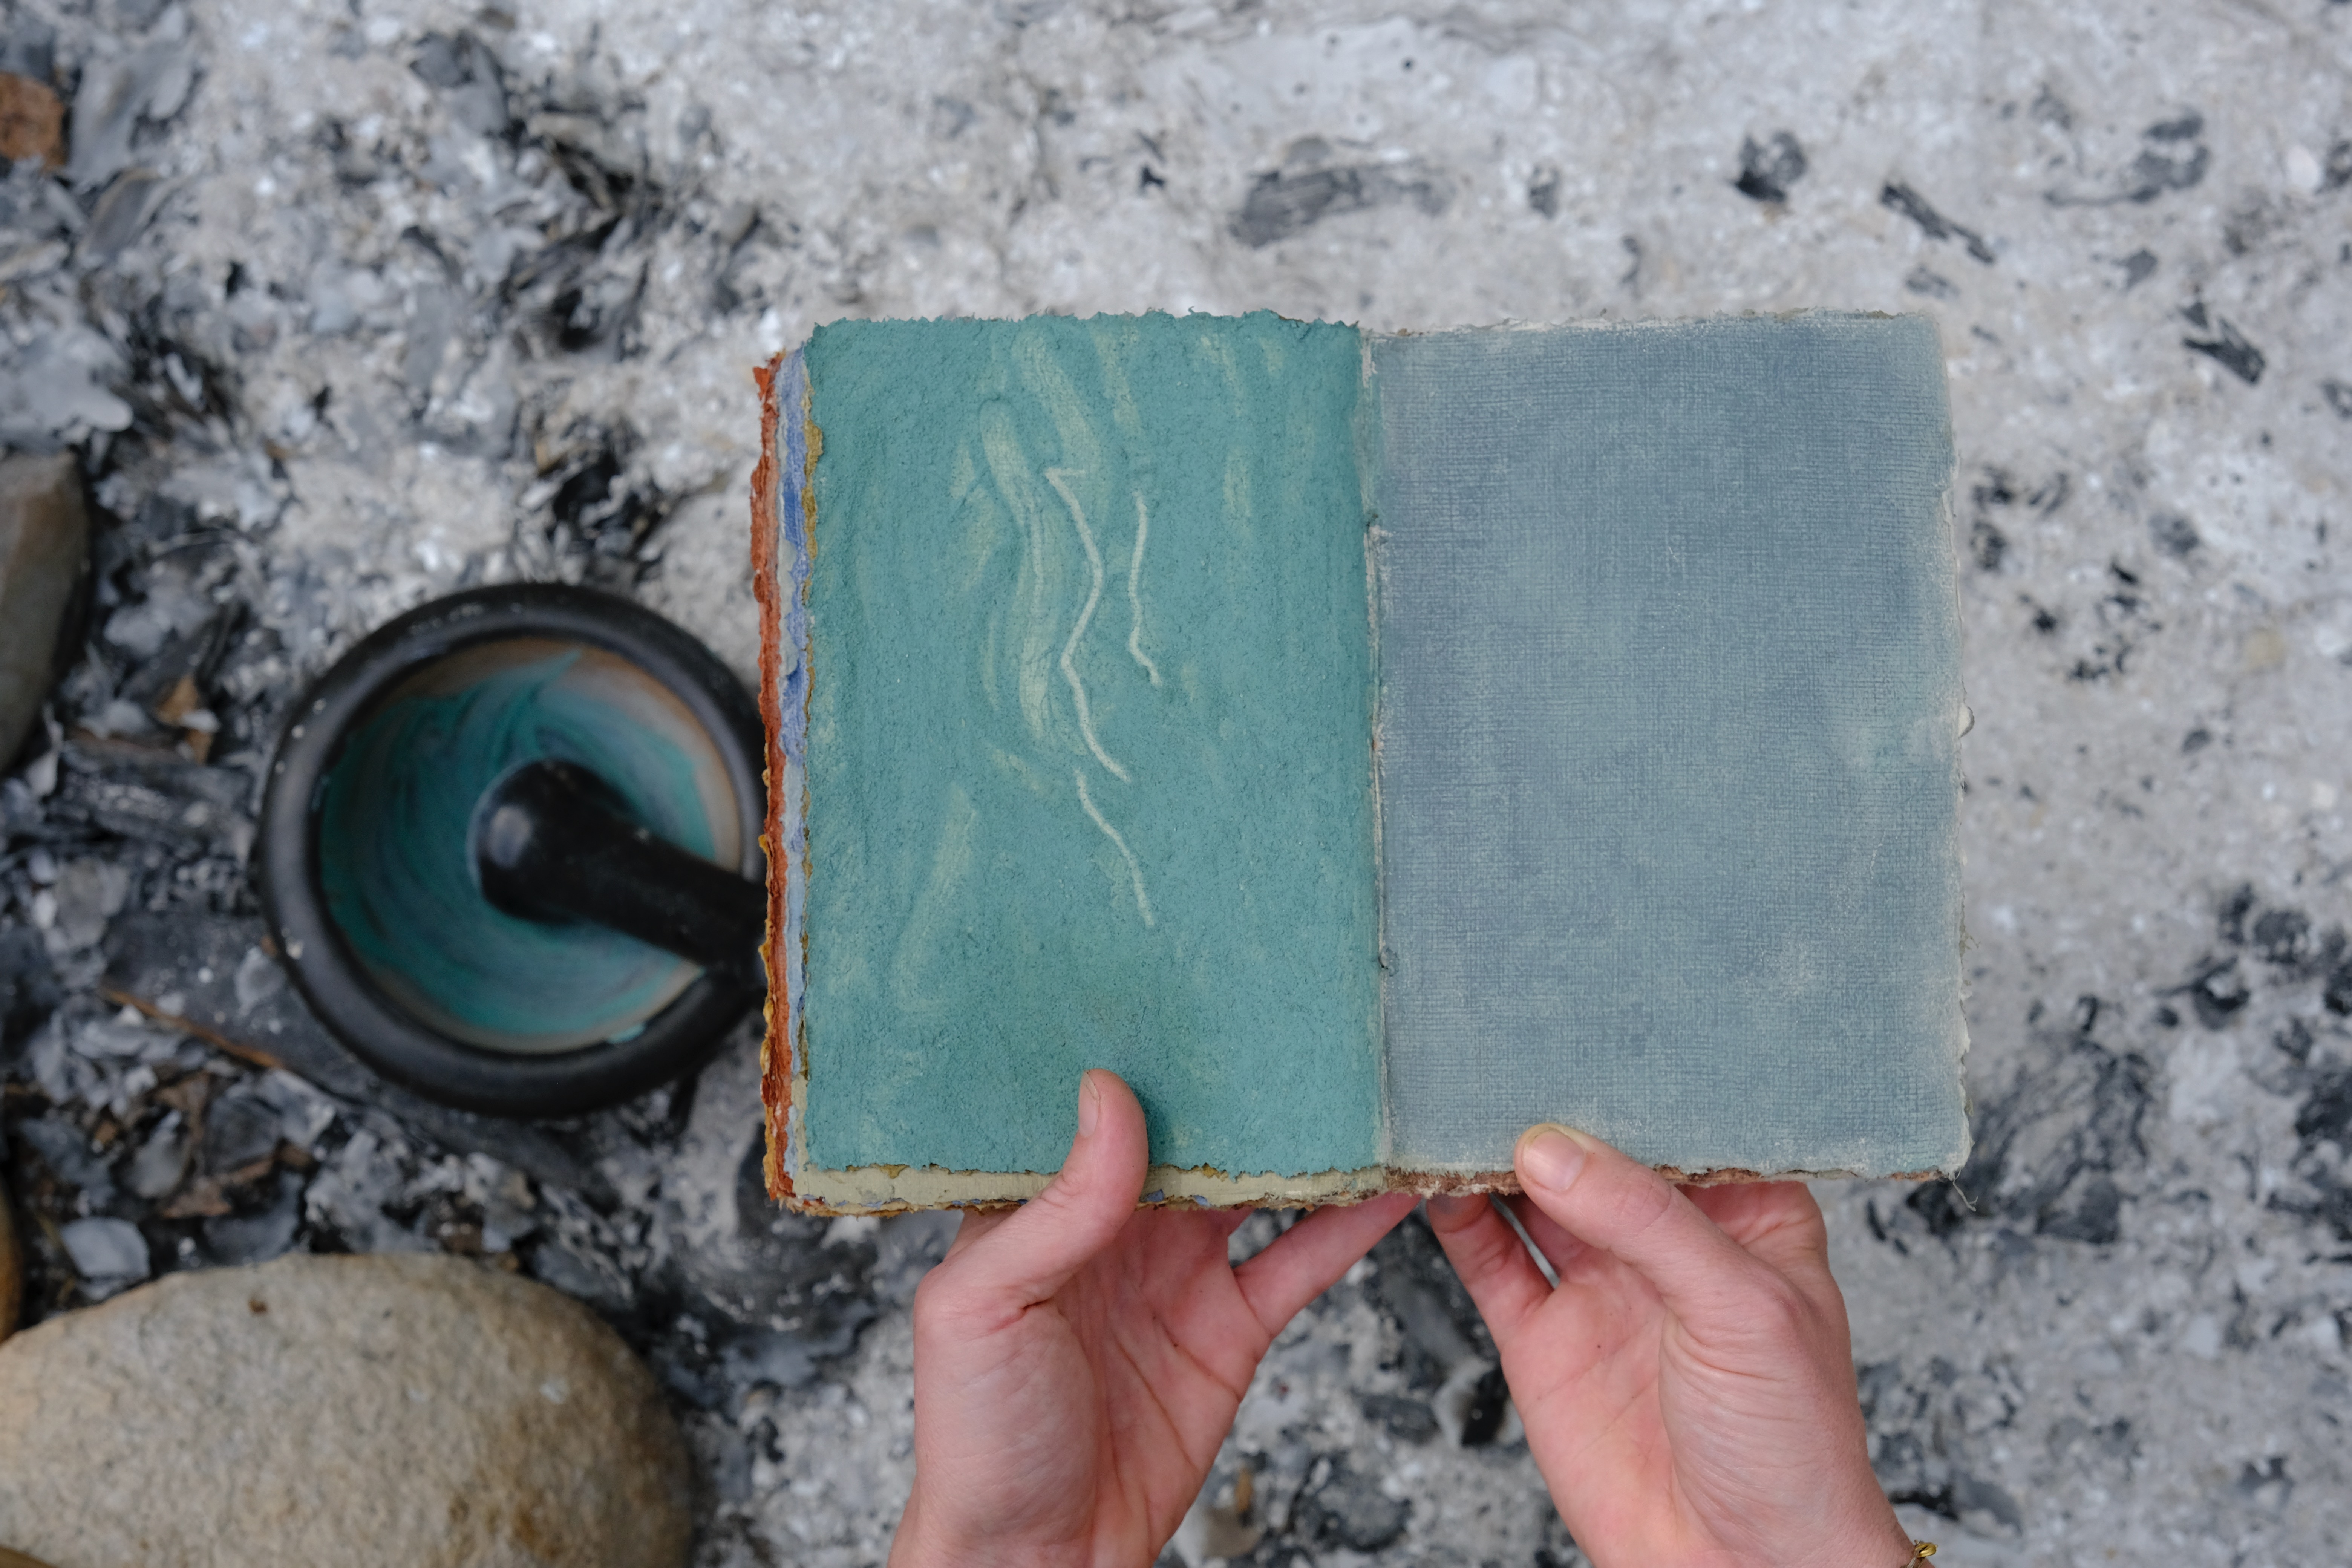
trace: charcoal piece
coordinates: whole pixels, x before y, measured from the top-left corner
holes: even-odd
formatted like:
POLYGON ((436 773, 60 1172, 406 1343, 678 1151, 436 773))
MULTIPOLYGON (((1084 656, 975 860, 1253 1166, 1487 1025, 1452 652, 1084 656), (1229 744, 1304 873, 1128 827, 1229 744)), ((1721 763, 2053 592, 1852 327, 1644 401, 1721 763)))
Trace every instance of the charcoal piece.
POLYGON ((1318 1547, 1339 1546, 1354 1552, 1377 1552, 1394 1542, 1405 1531, 1412 1509, 1408 1501, 1385 1496, 1375 1478, 1358 1474, 1339 1457, 1331 1457, 1324 1481, 1303 1495, 1294 1509, 1294 1524, 1299 1537, 1318 1547))
POLYGON ((22 1121, 14 1128, 14 1136, 35 1152, 56 1180, 79 1191, 90 1207, 103 1208, 113 1201, 117 1192, 107 1161, 90 1147, 89 1137, 63 1116, 53 1114, 22 1121))
POLYGON ((2150 518, 2148 526, 2152 541, 2162 552, 2177 558, 2185 557, 2199 546, 2200 539, 2196 528, 2187 518, 2175 514, 2159 514, 2150 518))
POLYGON ((157 844, 183 853, 220 854, 241 861, 251 846, 255 826, 247 808, 253 784, 247 773, 189 762, 175 753, 122 742, 76 740, 65 748, 64 763, 51 811, 62 819, 122 837, 157 844))
MULTIPOLYGON (((765 1194, 761 1141, 756 1127, 746 1126, 734 1181, 735 1232, 717 1237, 680 1258, 685 1283, 711 1313, 725 1321, 772 1327, 790 1334, 794 1355, 820 1359, 846 1352, 861 1329, 880 1313, 873 1285, 879 1253, 874 1237, 833 1231, 829 1220, 793 1215, 772 1203, 765 1194)), ((926 1241, 920 1231, 893 1244, 894 1264, 902 1276, 909 1268, 906 1246, 926 1241)), ((760 1358, 771 1351, 751 1346, 743 1352, 760 1358)))
POLYGON ((1464 1412, 1460 1443, 1465 1448, 1491 1445, 1499 1435, 1509 1406, 1509 1392, 1501 1368, 1496 1366, 1486 1373, 1473 1388, 1464 1412))
POLYGON ((1255 250, 1293 237, 1330 216, 1407 203, 1429 216, 1441 215, 1452 200, 1451 184, 1440 172, 1418 163, 1335 164, 1328 162, 1332 149, 1319 138, 1307 138, 1291 146, 1281 168, 1258 174, 1228 226, 1232 236, 1255 250))
POLYGON ((1906 290, 1924 297, 1948 300, 1958 297, 1959 289, 1949 279, 1923 265, 1916 267, 1903 280, 1906 290))
POLYGON ((2318 951, 2318 940, 2315 935, 2309 917, 2299 910, 2275 909, 2263 911, 2255 921, 2250 936, 2261 960, 2274 966, 2297 970, 2310 963, 2318 951))
POLYGON ((2226 1027, 2234 1015, 2248 1005, 2252 999, 2251 991, 2240 971, 2235 957, 2225 960, 2202 961, 2189 981, 2167 994, 2186 994, 2201 1025, 2210 1030, 2226 1027))
POLYGON ((2258 384, 2267 363, 2266 356, 2228 320, 2209 313, 2202 302, 2194 303, 2181 313, 2192 326, 2210 334, 2203 337, 2183 337, 2182 346, 2210 358, 2251 385, 2258 384))
POLYGON ((1370 1256, 1375 1268, 1366 1283, 1366 1292, 1400 1328, 1402 1368, 1409 1389, 1433 1393, 1462 1368, 1474 1363, 1493 1363, 1494 1352, 1486 1329, 1421 1215, 1417 1211, 1381 1240, 1370 1256))
POLYGON ((276 1109, 242 1084, 215 1099, 207 1109, 200 1153, 200 1166, 206 1174, 222 1175, 243 1170, 271 1156, 278 1141, 279 1118, 276 1109))
POLYGON ((2105 1175, 2094 1175, 2083 1182, 2065 1205, 2051 1204, 2036 1218, 2039 1234, 2097 1245, 2109 1245, 2119 1239, 2122 1194, 2114 1182, 2105 1175))
POLYGON ((177 723, 191 706, 200 706, 226 652, 242 626, 247 611, 240 601, 223 604, 199 625, 169 637, 155 654, 124 685, 122 694, 166 722, 177 723))
POLYGON ((283 1066, 345 1099, 366 1099, 381 1087, 332 1041, 289 987, 268 988, 249 980, 241 998, 236 980, 250 953, 263 952, 264 929, 259 919, 176 912, 169 915, 135 914, 114 921, 105 944, 109 961, 101 994, 190 1032, 238 1058, 262 1066, 283 1066))
POLYGON ((1538 168, 1528 185, 1528 198, 1529 208, 1547 220, 1556 216, 1559 209, 1560 171, 1555 166, 1547 164, 1538 168))
POLYGON ((501 72, 492 53, 469 32, 452 36, 432 32, 424 37, 411 68, 419 78, 442 91, 451 117, 461 125, 483 135, 500 135, 508 130, 509 116, 501 72))
POLYGON ((1963 241, 1969 255, 1988 266, 1996 260, 1996 254, 1980 233, 1947 218, 1913 188, 1904 182, 1888 182, 1881 192, 1881 204, 1914 222, 1929 239, 1958 238, 1963 241))
POLYGON ((1970 1220, 1990 1218, 2021 1221, 2040 1235, 2104 1246, 2119 1237, 2125 1179, 2137 1174, 2147 1160, 2140 1126, 2155 1096, 2156 1070, 2143 1056, 2110 1050, 2086 1035, 2044 1029, 2038 1035, 2048 1054, 2042 1065, 2021 1070, 2005 1089, 1980 1100, 1975 1112, 1976 1143, 1970 1158, 1953 1184, 1924 1184, 1906 1201, 1937 1236, 1948 1236, 1970 1220))
POLYGON ((1736 189, 1751 199, 1769 204, 1784 204, 1790 187, 1807 172, 1808 163, 1801 146, 1790 132, 1783 131, 1774 133, 1766 144, 1750 138, 1744 139, 1740 152, 1741 173, 1734 184, 1736 189))
POLYGON ((487 1153, 543 1184, 569 1188, 601 1203, 613 1201, 610 1184, 596 1170, 543 1129, 443 1108, 377 1078, 338 1046, 289 985, 270 984, 264 925, 257 918, 179 911, 120 917, 110 926, 105 945, 108 964, 100 992, 110 1001, 131 1006, 254 1065, 282 1068, 344 1101, 380 1109, 419 1135, 452 1152, 487 1153))
POLYGON ((98 200, 76 249, 76 260, 85 267, 99 268, 111 264, 144 227, 167 192, 162 178, 152 170, 131 167, 117 175, 98 200))
POLYGON ((2246 923, 2256 904, 2256 895, 2251 883, 2242 883, 2229 893, 2218 908, 2216 917, 2217 933, 2221 940, 2234 945, 2243 945, 2247 939, 2246 923))
POLYGON ((272 1184, 263 1190, 270 1194, 267 1205, 253 1213, 209 1218, 201 1226, 203 1245, 215 1265, 239 1266, 267 1261, 291 1249, 299 1230, 302 1214, 303 1181, 294 1173, 280 1173, 272 1184))
POLYGON ((2183 338, 2183 346, 2211 358, 2249 384, 2257 384, 2266 365, 2266 356, 2230 322, 2221 321, 2218 336, 2208 339, 2183 338))
POLYGON ((2323 1004, 2329 1012, 2341 1016, 2352 1014, 2352 956, 2338 961, 2329 970, 2323 992, 2323 1004))
POLYGON ((1368 1421, 1374 1422, 1401 1440, 1414 1445, 1427 1444, 1441 1430, 1436 1417, 1427 1401, 1401 1395, 1382 1394, 1362 1394, 1358 1396, 1359 1406, 1368 1421))
POLYGON ((5 1061, 59 1005, 63 994, 39 932, 28 926, 12 925, 0 931, 0 1061, 5 1061))
POLYGON ((2201 183, 2211 163, 2209 148, 2200 140, 2204 125, 2202 115, 2193 111, 2149 125, 2143 133, 2145 146, 2126 172, 2124 198, 2137 204, 2148 204, 2168 191, 2187 190, 2201 183))
POLYGON ((2352 1070, 2342 1070, 2321 1077, 2298 1111, 2294 1126, 2298 1137, 2307 1145, 2332 1142, 2352 1152, 2352 1070))

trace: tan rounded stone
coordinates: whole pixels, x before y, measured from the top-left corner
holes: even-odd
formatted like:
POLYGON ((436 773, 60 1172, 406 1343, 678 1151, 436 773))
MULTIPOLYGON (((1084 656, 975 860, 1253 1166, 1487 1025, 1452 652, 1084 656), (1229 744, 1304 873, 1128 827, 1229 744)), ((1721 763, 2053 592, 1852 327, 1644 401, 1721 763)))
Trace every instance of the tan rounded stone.
MULTIPOLYGON (((0 456, 0 769, 8 765, 35 727, 58 672, 58 639, 70 616, 89 553, 89 522, 78 459, 68 452, 48 456, 0 456)), ((12 110, 0 97, 0 141, 5 140, 12 110)))
POLYGON ((676 1568, 689 1552, 688 1473, 682 1442, 648 1373, 614 1332, 578 1303, 547 1288, 458 1258, 438 1256, 289 1257, 257 1268, 173 1275, 99 1306, 37 1324, 0 1349, 0 1543, 61 1568, 169 1568, 219 1563, 352 1568, 676 1568))
POLYGON ((0 1341, 5 1341, 13 1331, 19 1316, 23 1279, 21 1260, 9 1192, 5 1181, 0 1181, 0 1341))

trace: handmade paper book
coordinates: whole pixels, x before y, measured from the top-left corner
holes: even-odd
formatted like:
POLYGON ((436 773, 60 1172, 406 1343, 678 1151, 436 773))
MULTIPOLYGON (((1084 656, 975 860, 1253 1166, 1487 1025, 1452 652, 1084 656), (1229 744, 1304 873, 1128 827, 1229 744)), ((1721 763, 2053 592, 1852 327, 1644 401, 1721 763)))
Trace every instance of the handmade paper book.
POLYGON ((1681 1175, 1948 1173, 1966 1157, 1957 809, 1961 729, 1949 430, 1939 344, 1927 320, 1830 314, 1389 336, 1262 315, 835 323, 764 371, 765 453, 754 482, 754 565, 764 610, 763 704, 771 728, 771 994, 765 1081, 771 1191, 803 1208, 845 1213, 1026 1197, 1061 1163, 1085 1068, 1122 1073, 1150 1115, 1156 1199, 1321 1202, 1381 1191, 1507 1188, 1515 1137, 1541 1120, 1578 1126, 1681 1175))

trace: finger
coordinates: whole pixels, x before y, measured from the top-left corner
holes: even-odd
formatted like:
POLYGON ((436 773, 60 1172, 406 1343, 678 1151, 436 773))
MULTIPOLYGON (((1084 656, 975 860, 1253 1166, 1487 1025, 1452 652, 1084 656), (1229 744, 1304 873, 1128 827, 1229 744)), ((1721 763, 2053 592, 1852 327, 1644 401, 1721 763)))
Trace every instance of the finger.
POLYGON ((1685 1189, 1695 1205, 1733 1240, 1753 1257, 1797 1284, 1817 1305, 1824 1290, 1832 1297, 1837 1293, 1828 1266, 1828 1238, 1820 1206, 1805 1184, 1795 1182, 1731 1184, 1702 1189, 1685 1189))
POLYGON ((954 1261, 958 1284, 971 1289, 1010 1295, 1024 1306, 1053 1297, 1084 1264, 1113 1241, 1133 1215, 1147 1173, 1148 1142, 1143 1110, 1130 1089, 1114 1073, 1096 1068, 1083 1075, 1079 1091, 1078 1131, 1063 1168, 1036 1197, 987 1226, 954 1261))
POLYGON ((998 1207, 967 1207, 961 1211, 959 1227, 942 1260, 950 1259, 968 1250, 1017 1211, 1013 1205, 998 1207))
POLYGON ((1483 1194, 1432 1197, 1426 1205, 1429 1225, 1500 1347, 1514 1336, 1528 1318, 1551 1298, 1551 1289, 1516 1232, 1483 1194))
POLYGON ((1242 1295, 1270 1338, 1342 1275, 1412 1210, 1416 1201, 1410 1193, 1388 1193, 1355 1205, 1325 1206, 1300 1222, 1234 1272, 1242 1295))
POLYGON ((1580 1241, 1607 1250, 1643 1276, 1676 1314, 1698 1327, 1725 1310, 1732 1310, 1760 1267, 1670 1182, 1599 1140, 1556 1126, 1539 1125, 1521 1137, 1514 1162, 1527 1195, 1540 1210, 1580 1241))
POLYGON ((1826 1258, 1827 1231, 1817 1202, 1803 1183, 1795 1182, 1726 1184, 1709 1187, 1684 1189, 1694 1204, 1736 1243, 1776 1266, 1810 1255, 1826 1258))
POLYGON ((1504 1200, 1528 1237, 1550 1264, 1556 1274, 1564 1276, 1575 1257, 1588 1249, 1523 1194, 1504 1200))

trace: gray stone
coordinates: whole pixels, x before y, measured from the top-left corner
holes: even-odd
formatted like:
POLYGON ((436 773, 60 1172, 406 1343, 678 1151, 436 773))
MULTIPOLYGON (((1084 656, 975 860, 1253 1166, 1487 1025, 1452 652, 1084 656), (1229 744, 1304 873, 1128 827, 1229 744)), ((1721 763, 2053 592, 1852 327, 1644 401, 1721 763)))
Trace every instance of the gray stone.
POLYGON ((48 457, 12 457, 0 460, 0 769, 5 769, 34 727, 54 680, 60 633, 67 625, 89 556, 89 526, 77 460, 70 453, 48 457))
POLYGON ((146 1240, 137 1227, 127 1220, 110 1217, 91 1217, 74 1220, 62 1227, 60 1236, 76 1271, 83 1278, 86 1291, 94 1298, 102 1298, 147 1279, 152 1268, 146 1240))
POLYGON ((42 1322, 0 1349, 0 1539, 63 1568, 163 1568, 175 1564, 523 1565, 667 1568, 686 1562, 690 1532, 685 1451, 649 1374, 612 1331, 574 1301, 515 1277, 450 1257, 301 1257, 254 1268, 174 1275, 106 1305, 42 1322))

